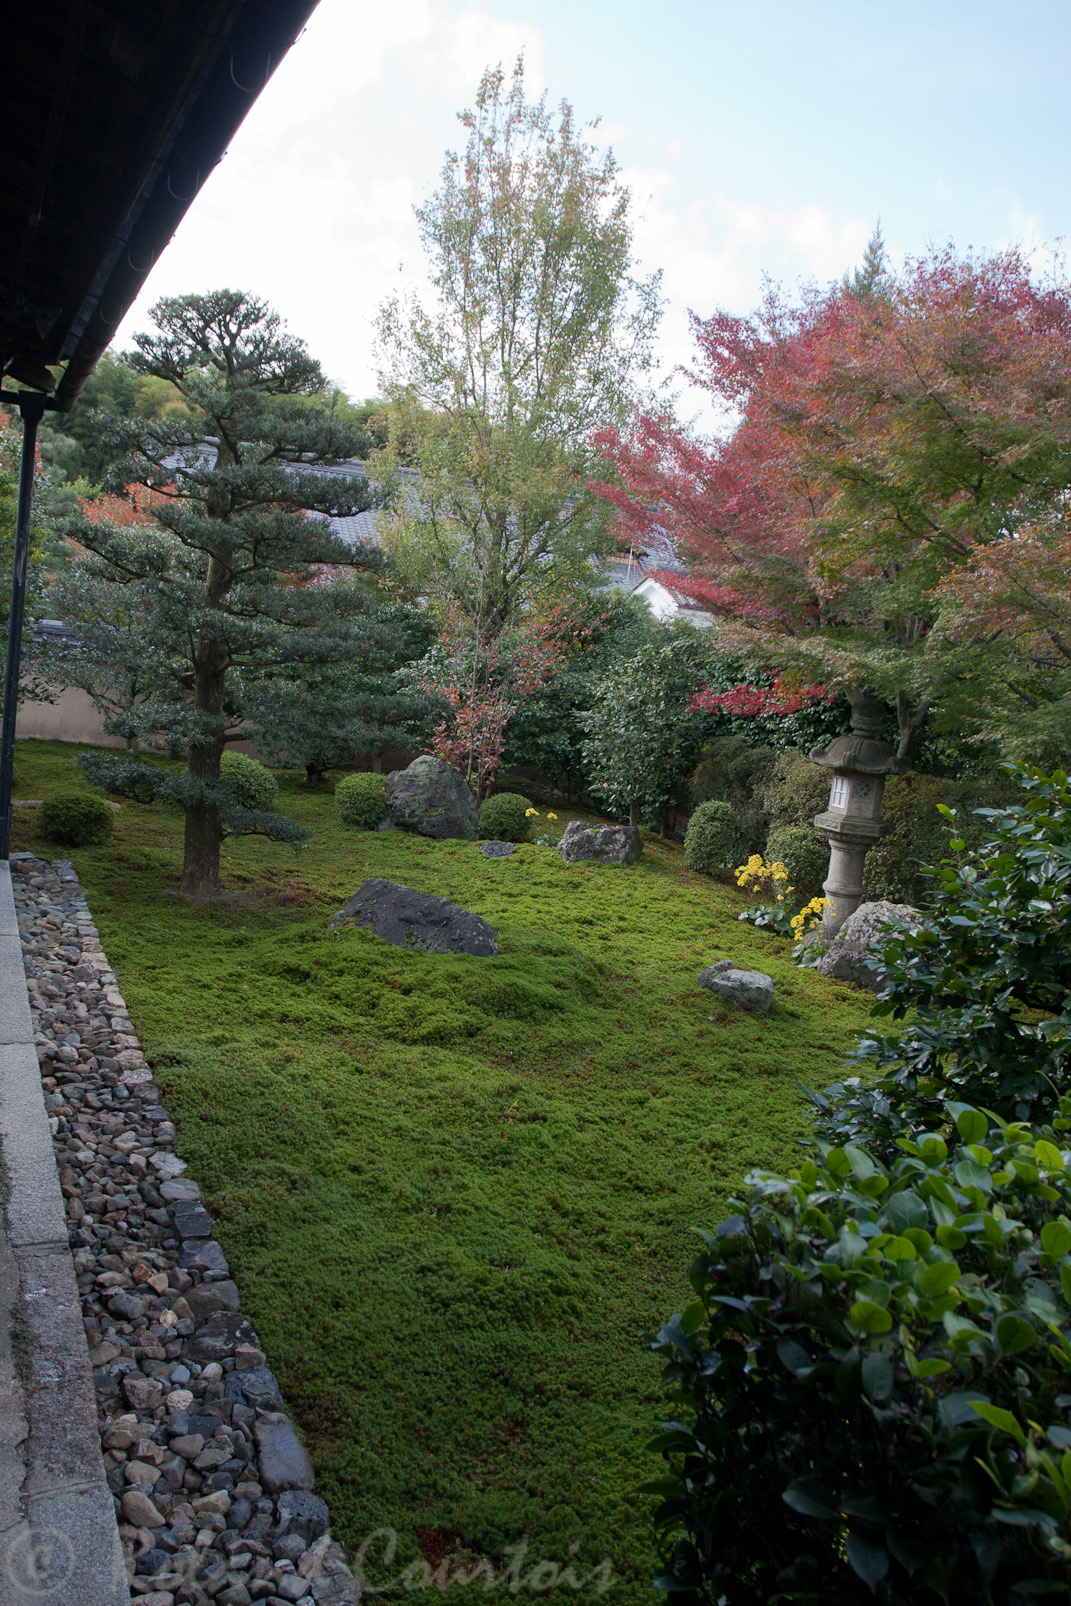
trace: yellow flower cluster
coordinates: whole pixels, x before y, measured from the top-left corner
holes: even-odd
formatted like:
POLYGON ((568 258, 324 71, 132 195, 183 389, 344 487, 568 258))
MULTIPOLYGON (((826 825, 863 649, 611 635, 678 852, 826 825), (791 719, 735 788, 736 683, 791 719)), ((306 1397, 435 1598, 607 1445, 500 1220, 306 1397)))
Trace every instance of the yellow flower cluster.
POLYGON ((790 922, 796 941, 801 940, 804 935, 820 923, 822 913, 829 902, 829 898, 821 897, 815 897, 794 916, 790 922))
POLYGON ((737 867, 735 873, 738 886, 757 896, 768 896, 772 894, 779 906, 783 906, 786 898, 794 890, 788 883, 788 871, 781 861, 766 862, 760 854, 752 854, 745 865, 737 867))
MULTIPOLYGON (((539 811, 533 807, 529 807, 525 812, 526 818, 534 816, 537 818, 539 817, 539 811)), ((548 811, 546 817, 549 820, 556 820, 558 817, 556 813, 548 811)))

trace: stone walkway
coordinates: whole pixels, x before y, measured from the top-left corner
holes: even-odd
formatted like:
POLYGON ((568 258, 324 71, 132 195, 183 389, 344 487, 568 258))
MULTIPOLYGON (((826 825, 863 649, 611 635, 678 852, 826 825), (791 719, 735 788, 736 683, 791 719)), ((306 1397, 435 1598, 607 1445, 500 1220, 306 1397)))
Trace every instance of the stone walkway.
MULTIPOLYGON (((143 1606, 279 1606, 301 1600, 320 1606, 355 1606, 360 1592, 328 1527, 328 1508, 313 1491, 314 1472, 252 1328, 241 1312, 239 1293, 196 1186, 174 1151, 175 1136, 71 866, 17 854, 10 865, 24 961, 32 1027, 32 1072, 42 1119, 47 1108, 55 1159, 47 1157, 60 1222, 50 1224, 72 1285, 80 1330, 63 1338, 96 1393, 101 1437, 92 1447, 113 1550, 123 1559, 121 1593, 81 1592, 77 1606, 128 1601, 127 1584, 143 1606)), ((17 1387, 12 1386, 11 1435, 0 1421, 0 1479, 17 1437, 17 1387)), ((0 1304, 15 1278, 0 1252, 0 1304)), ((0 1411, 9 1401, 0 1342, 0 1411)), ((7 1105, 7 1088, 0 1084, 0 1124, 7 1105)))

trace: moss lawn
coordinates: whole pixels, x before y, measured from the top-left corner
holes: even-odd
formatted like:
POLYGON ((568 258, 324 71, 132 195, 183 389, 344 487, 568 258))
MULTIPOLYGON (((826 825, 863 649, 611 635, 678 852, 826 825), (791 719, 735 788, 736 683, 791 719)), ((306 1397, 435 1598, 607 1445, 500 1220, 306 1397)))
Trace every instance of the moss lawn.
MULTIPOLYGON (((831 1081, 867 1014, 867 1000, 790 963, 789 944, 736 921, 738 892, 685 869, 680 848, 650 838, 642 861, 630 869, 562 865, 553 849, 522 845, 512 859, 488 860, 471 844, 355 830, 334 822, 331 793, 282 773, 280 808, 316 829, 311 845, 298 851, 252 839, 223 847, 225 882, 241 896, 223 906, 193 906, 172 896, 182 860, 179 811, 123 803, 111 845, 66 853, 35 836, 35 809, 16 809, 14 847, 73 859, 143 1044, 178 1128, 178 1149, 204 1190, 247 1308, 311 1446, 336 1531, 353 1553, 374 1529, 397 1530, 393 1576, 414 1558, 476 1553, 503 1565, 506 1548, 528 1537, 527 1560, 571 1564, 579 1577, 610 1557, 616 1603, 648 1601, 655 1559, 641 1484, 659 1469, 644 1447, 667 1411, 643 1336, 685 1303, 696 1229, 711 1226, 749 1167, 788 1164, 805 1118, 800 1086, 831 1081), (492 960, 403 952, 352 928, 328 932, 327 918, 372 874, 449 897, 497 926, 503 952, 492 960), (698 970, 725 955, 773 974, 778 1000, 764 1020, 732 1013, 695 985, 698 970)), ((81 782, 70 745, 20 742, 15 796, 31 798, 81 782)))

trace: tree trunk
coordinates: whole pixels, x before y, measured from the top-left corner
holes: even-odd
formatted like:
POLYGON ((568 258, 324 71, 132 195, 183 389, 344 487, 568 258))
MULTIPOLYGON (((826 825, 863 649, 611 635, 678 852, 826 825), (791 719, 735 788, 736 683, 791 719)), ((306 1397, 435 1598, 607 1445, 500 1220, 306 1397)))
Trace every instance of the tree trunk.
POLYGON ((640 799, 633 799, 630 805, 629 816, 629 826, 637 829, 640 825, 640 799))
MULTIPOLYGON (((196 899, 213 899, 220 894, 219 863, 222 835, 222 821, 220 807, 192 802, 185 811, 184 862, 180 891, 183 895, 196 899)), ((191 777, 204 780, 219 779, 222 744, 215 744, 210 747, 196 747, 190 749, 189 770, 191 777)))
MULTIPOLYGON (((196 662, 195 705, 197 712, 206 718, 208 729, 215 723, 220 733, 216 737, 190 746, 188 774, 193 781, 218 782, 224 744, 222 714, 228 663, 227 649, 224 640, 206 630, 199 643, 196 662)), ((223 831, 220 806, 199 802, 186 805, 183 876, 180 890, 183 895, 197 899, 210 899, 220 896, 219 862, 223 831)), ((214 604, 227 588, 218 574, 216 560, 209 563, 208 587, 209 601, 214 604)))
POLYGON ((313 763, 305 766, 306 780, 306 784, 312 786, 321 784, 325 779, 325 771, 313 763))
POLYGON ((661 811, 660 822, 660 836, 662 840, 668 840, 670 836, 670 809, 666 808, 661 811))

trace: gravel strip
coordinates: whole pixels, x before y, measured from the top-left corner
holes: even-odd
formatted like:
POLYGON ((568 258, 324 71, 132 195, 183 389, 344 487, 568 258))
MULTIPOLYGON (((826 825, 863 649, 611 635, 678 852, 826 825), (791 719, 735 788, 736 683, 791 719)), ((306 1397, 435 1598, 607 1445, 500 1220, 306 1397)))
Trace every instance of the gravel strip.
POLYGON ((328 1507, 314 1492, 314 1471, 251 1326, 241 1312, 239 1294, 195 1184, 174 1151, 175 1131, 150 1073, 71 864, 12 854, 11 867, 34 1029, 98 1400, 103 1452, 134 1598, 146 1606, 250 1606, 251 1602, 354 1606, 361 1596, 340 1546, 330 1538, 328 1507))

